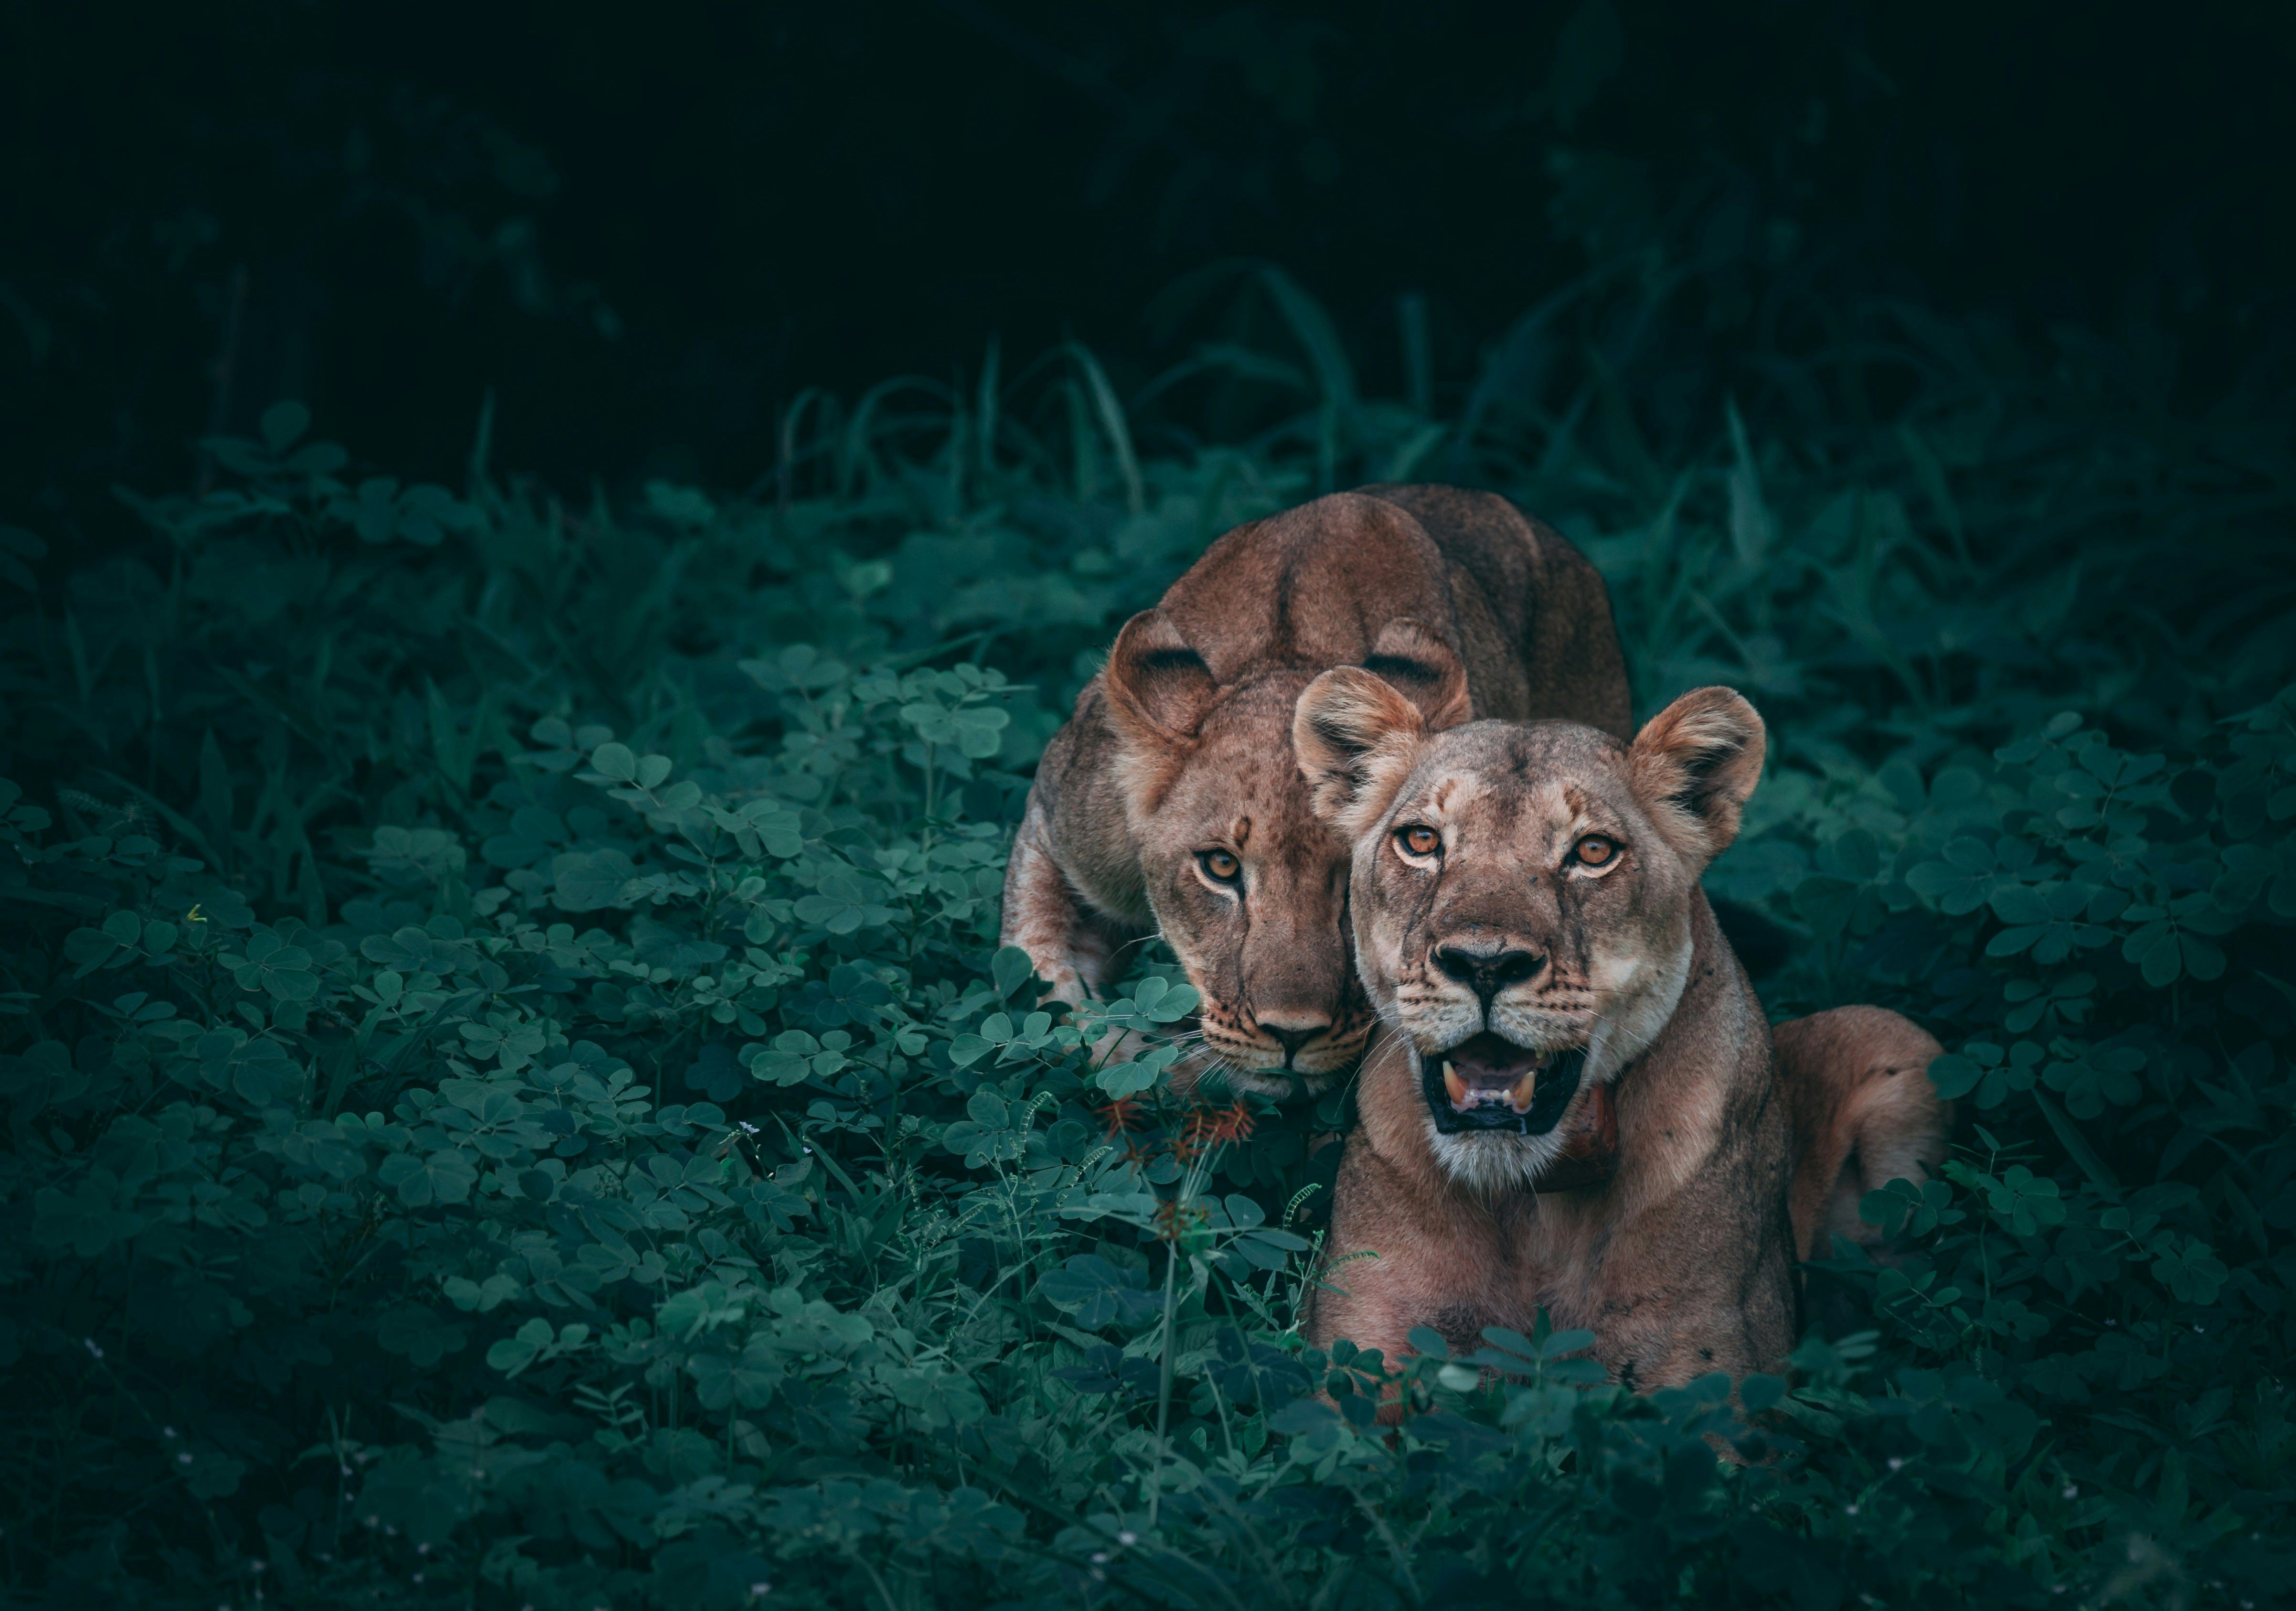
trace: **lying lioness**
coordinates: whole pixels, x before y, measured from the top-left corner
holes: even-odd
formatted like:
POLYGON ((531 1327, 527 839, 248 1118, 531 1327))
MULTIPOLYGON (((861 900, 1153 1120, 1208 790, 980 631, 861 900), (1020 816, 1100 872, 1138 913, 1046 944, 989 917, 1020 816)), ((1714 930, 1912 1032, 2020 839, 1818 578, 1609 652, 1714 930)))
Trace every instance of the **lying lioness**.
POLYGON ((1293 742, 1318 815, 1352 845, 1351 914, 1359 972, 1383 1025, 1363 1061, 1358 1126, 1348 1140, 1335 1193, 1329 1257, 1375 1252, 1334 1270, 1314 1301, 1308 1334, 1319 1345, 1343 1336, 1396 1359, 1422 1325, 1471 1351, 1486 1326, 1528 1331, 1543 1306, 1558 1327, 1592 1329, 1595 1353, 1620 1382, 1638 1389, 1681 1384, 1718 1368, 1736 1377, 1780 1362, 1796 1336, 1795 1262, 1833 1234, 1873 1237, 1855 1212, 1859 1195, 1897 1175, 1920 1179, 1943 1155, 1946 1112, 1925 1073, 1936 1042, 1896 1014, 1851 1007, 1783 1027, 1793 1066, 1778 1073, 1764 1014, 1699 888, 1701 870, 1732 841, 1763 763, 1765 728, 1751 704, 1726 688, 1685 694, 1648 723, 1630 744, 1575 723, 1481 721, 1432 734, 1420 710, 1374 675, 1343 668, 1317 678, 1298 703, 1293 742))
POLYGON ((1203 1057, 1178 1071, 1185 1089, 1206 1062, 1222 1066, 1234 1087, 1279 1097, 1317 1088, 1353 1064, 1373 1023, 1350 967, 1345 928, 1346 849, 1312 813, 1290 743, 1296 697, 1316 674, 1340 664, 1366 667, 1431 730, 1482 717, 1564 717, 1625 735, 1632 716, 1625 670, 1602 577, 1575 548, 1496 496, 1441 487, 1391 486, 1328 497, 1228 532, 1168 590, 1160 606, 1133 617, 1040 762, 1011 857, 1004 896, 1003 942, 1024 949, 1056 998, 1074 1003, 1122 977, 1128 943, 1160 933, 1200 993, 1203 1057))

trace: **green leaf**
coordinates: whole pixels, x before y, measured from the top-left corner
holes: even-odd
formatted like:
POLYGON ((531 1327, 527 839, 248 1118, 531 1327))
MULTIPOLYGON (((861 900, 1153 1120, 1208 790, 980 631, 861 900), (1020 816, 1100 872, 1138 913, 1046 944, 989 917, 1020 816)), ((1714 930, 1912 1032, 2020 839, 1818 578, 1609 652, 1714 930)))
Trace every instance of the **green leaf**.
POLYGON ((120 1204, 120 1182, 107 1171, 99 1171, 82 1179, 70 1194, 52 1187, 42 1187, 34 1193, 32 1239, 36 1245, 57 1251, 66 1247, 81 1259, 92 1260, 138 1233, 145 1223, 144 1217, 120 1204))
POLYGON ((376 1174, 380 1185, 396 1193, 402 1203, 411 1208, 465 1203, 479 1177, 474 1164, 461 1152, 450 1148, 424 1154, 401 1153, 384 1159, 376 1174))
POLYGON ((310 423, 310 412, 301 402, 291 400, 280 400, 266 408, 258 421, 258 432, 264 445, 274 455, 283 454, 304 435, 310 423))
POLYGON ((2193 1237, 2165 1237, 2151 1267, 2152 1272, 2180 1302, 2203 1305, 2213 1303, 2231 1272, 2206 1244, 2193 1237))
POLYGON ((750 1342, 738 1354, 697 1353, 688 1357, 685 1368, 696 1381, 696 1395, 704 1409, 723 1411, 735 1405, 750 1410, 767 1407, 787 1374, 778 1352, 767 1340, 759 1339, 750 1342))
POLYGON ((1043 1276, 1038 1290, 1056 1307, 1070 1314, 1078 1326, 1086 1330, 1098 1330, 1119 1320, 1134 1321, 1156 1312, 1161 1308, 1160 1297, 1143 1290, 1144 1283, 1135 1272, 1116 1267, 1097 1254, 1087 1253, 1069 1257, 1060 1268, 1043 1276))
POLYGON ((999 999, 1007 999, 1033 975, 1034 966, 1028 952, 1021 947, 1007 945, 999 948, 991 960, 991 976, 999 999))
POLYGON ((717 1281, 705 1282, 665 1299, 657 1310, 657 1324, 663 1334, 688 1343, 705 1330, 721 1324, 738 1324, 748 1315, 748 1303, 717 1281))
POLYGON ((2124 958, 2137 965, 2144 982, 2159 989, 2175 982, 2184 971, 2184 955, 2178 933, 2172 924, 2164 921, 2150 923, 2131 934, 2121 948, 2124 958))
POLYGON ((618 850, 564 852, 553 859, 553 904, 571 914, 596 911, 621 904, 625 891, 636 875, 636 869, 627 855, 618 850))
POLYGON ((486 1360, 490 1368, 515 1377, 534 1363, 552 1343, 554 1333, 549 1322, 539 1318, 526 1321, 513 1336, 499 1340, 489 1347, 486 1360))
POLYGON ((611 780, 627 783, 636 780, 637 774, 636 758, 628 747, 619 743, 607 743, 598 746, 590 756, 590 764, 596 772, 611 780))
POLYGON ((982 706, 960 709, 953 717, 955 742, 962 754, 972 760, 985 760, 996 755, 1002 746, 1004 731, 1010 725, 1010 713, 1002 708, 982 706))
POLYGON ((1986 1188, 1988 1204, 1996 1217, 2020 1236, 2033 1236, 2044 1226, 2062 1223, 2066 1212, 2055 1180, 2036 1175, 2027 1165, 2011 1165, 1998 1180, 1988 1180, 1986 1188))
POLYGON ((1135 1059, 1113 1064, 1101 1069, 1095 1077, 1095 1084, 1108 1096, 1120 1098, 1133 1097, 1155 1086, 1179 1056, 1179 1048, 1168 1045, 1149 1048, 1135 1059))
POLYGON ((237 1492, 247 1469, 246 1462, 215 1452, 203 1451, 197 1453, 180 1467, 187 1492, 202 1500, 222 1500, 237 1492))

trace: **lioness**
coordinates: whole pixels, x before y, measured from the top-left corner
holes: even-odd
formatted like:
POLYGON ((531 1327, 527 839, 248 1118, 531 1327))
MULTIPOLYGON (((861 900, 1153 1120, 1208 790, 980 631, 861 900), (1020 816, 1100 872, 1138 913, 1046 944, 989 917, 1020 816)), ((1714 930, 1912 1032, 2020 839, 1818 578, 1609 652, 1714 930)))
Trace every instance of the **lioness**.
POLYGON ((1308 1335, 1320 1345, 1343 1335, 1394 1360, 1420 1325, 1471 1351, 1489 1325, 1529 1331, 1542 1305, 1559 1327, 1592 1329, 1595 1352, 1620 1383, 1640 1389, 1680 1384, 1719 1368, 1735 1377, 1780 1362, 1796 1335, 1795 1261, 1833 1233, 1872 1238, 1855 1213, 1859 1195, 1898 1174, 1918 1179, 1943 1155, 1946 1113, 1925 1072, 1937 1043, 1903 1017, 1863 1007, 1820 1015, 1780 1031, 1795 1056, 1776 1072, 1765 1015, 1699 888, 1701 870, 1732 841, 1763 763, 1766 731, 1752 706, 1726 688, 1698 689, 1665 708, 1629 744, 1580 724, 1477 722, 1435 734, 1417 707, 1376 676, 1345 668, 1317 678, 1298 704, 1293 740, 1317 815, 1352 845, 1351 916, 1361 977, 1385 1027, 1363 1062, 1357 1128, 1346 1142, 1331 1225, 1331 1258, 1376 1251, 1334 1271, 1314 1300, 1308 1335))
POLYGON ((1432 731, 1480 717, 1564 717, 1624 736, 1632 718, 1624 664, 1602 577, 1573 547, 1496 496, 1433 486, 1382 486, 1321 498, 1225 534, 1152 609, 1132 618, 1040 762, 1012 853, 1004 897, 1003 942, 1024 948, 1055 998, 1074 1003, 1120 977, 1126 945, 1160 933, 1200 993, 1202 1048, 1238 1088, 1278 1097, 1318 1088, 1354 1063, 1373 1022, 1350 966, 1345 928, 1346 849, 1312 813, 1291 745, 1294 703, 1314 676, 1338 664, 1366 667, 1432 731))

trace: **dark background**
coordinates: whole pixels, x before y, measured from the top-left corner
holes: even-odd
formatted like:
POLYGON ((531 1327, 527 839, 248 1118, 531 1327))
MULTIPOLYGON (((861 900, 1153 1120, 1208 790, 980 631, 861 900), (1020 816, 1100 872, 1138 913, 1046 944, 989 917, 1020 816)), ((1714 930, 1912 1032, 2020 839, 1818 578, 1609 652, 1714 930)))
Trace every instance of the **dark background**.
MULTIPOLYGON (((1396 299, 1425 298, 1439 409, 1512 319, 1591 265, 1741 260, 1827 300, 1906 298, 2038 343, 2069 325, 2147 350, 2163 407, 2199 411, 2234 387, 2285 387, 2296 9, 2273 0, 2182 5, 1644 0, 1539 4, 1054 4, 1028 0, 729 4, 228 3, 209 6, 16 4, 1 12, 0 517, 38 530, 59 558, 127 524, 110 486, 184 486, 198 475, 198 441, 295 395, 362 458, 414 476, 455 477, 488 388, 498 397, 497 459, 571 491, 647 473, 742 486, 773 465, 775 417, 808 385, 850 393, 896 373, 974 376, 994 334, 1012 364, 1072 334, 1134 390, 1219 317, 1225 261, 1277 262, 1326 306, 1372 391, 1402 390, 1396 299)), ((1777 300, 1721 289, 1702 315, 1716 347, 1776 336, 1777 300)))

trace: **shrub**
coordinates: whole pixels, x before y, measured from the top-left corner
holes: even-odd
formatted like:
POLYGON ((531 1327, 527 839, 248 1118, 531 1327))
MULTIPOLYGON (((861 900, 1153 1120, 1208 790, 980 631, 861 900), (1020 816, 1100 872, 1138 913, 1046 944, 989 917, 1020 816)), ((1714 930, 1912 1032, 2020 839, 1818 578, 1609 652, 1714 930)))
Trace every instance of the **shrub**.
POLYGON ((2070 354, 2047 385, 1984 368, 1958 333, 1882 313, 1917 382, 1891 419, 1827 424, 1815 368, 1750 423, 1729 409, 1705 456, 1662 469, 1598 359, 1442 422, 1357 399, 1334 356, 1294 372, 1307 411, 1245 448, 1137 450, 1125 409, 1078 351, 1025 419, 998 390, 796 415, 780 473, 757 501, 664 484, 572 506, 475 464, 463 492, 365 474, 283 403, 253 440, 213 443, 220 490, 129 499, 152 533, 145 549, 34 588, 36 542, 10 534, 0 947, 7 1557, 12 1598, 72 1604, 885 1605, 2287 1603, 2295 1431, 2288 1395, 2296 769, 2282 439, 2233 420, 2204 440, 2150 415, 2070 354), (1161 1081, 1193 997, 1166 958, 1145 957, 1124 999, 1072 1015, 1036 1010, 1025 958, 995 942, 1004 844, 1032 762, 1108 635, 1223 528, 1341 479, 1433 472, 1506 489, 1578 538, 1610 572, 1646 706, 1704 679, 1743 686, 1770 716, 1779 761, 1711 884, 1788 937, 1773 1009, 1874 999, 1920 1015, 1950 1048, 1934 1073, 1969 1117, 1943 1179, 1874 1193, 1865 1212, 1913 1238, 1908 1263, 1876 1269, 1843 1245, 1810 1276, 1852 1327, 1809 1332, 1785 1377, 1710 1381, 1639 1398, 1603 1385, 1571 1332, 1496 1333, 1464 1360, 1306 1350, 1294 1330, 1344 1106, 1178 1106, 1161 1081), (1398 1369, 1419 1415, 1383 1437, 1370 1407, 1398 1369))

